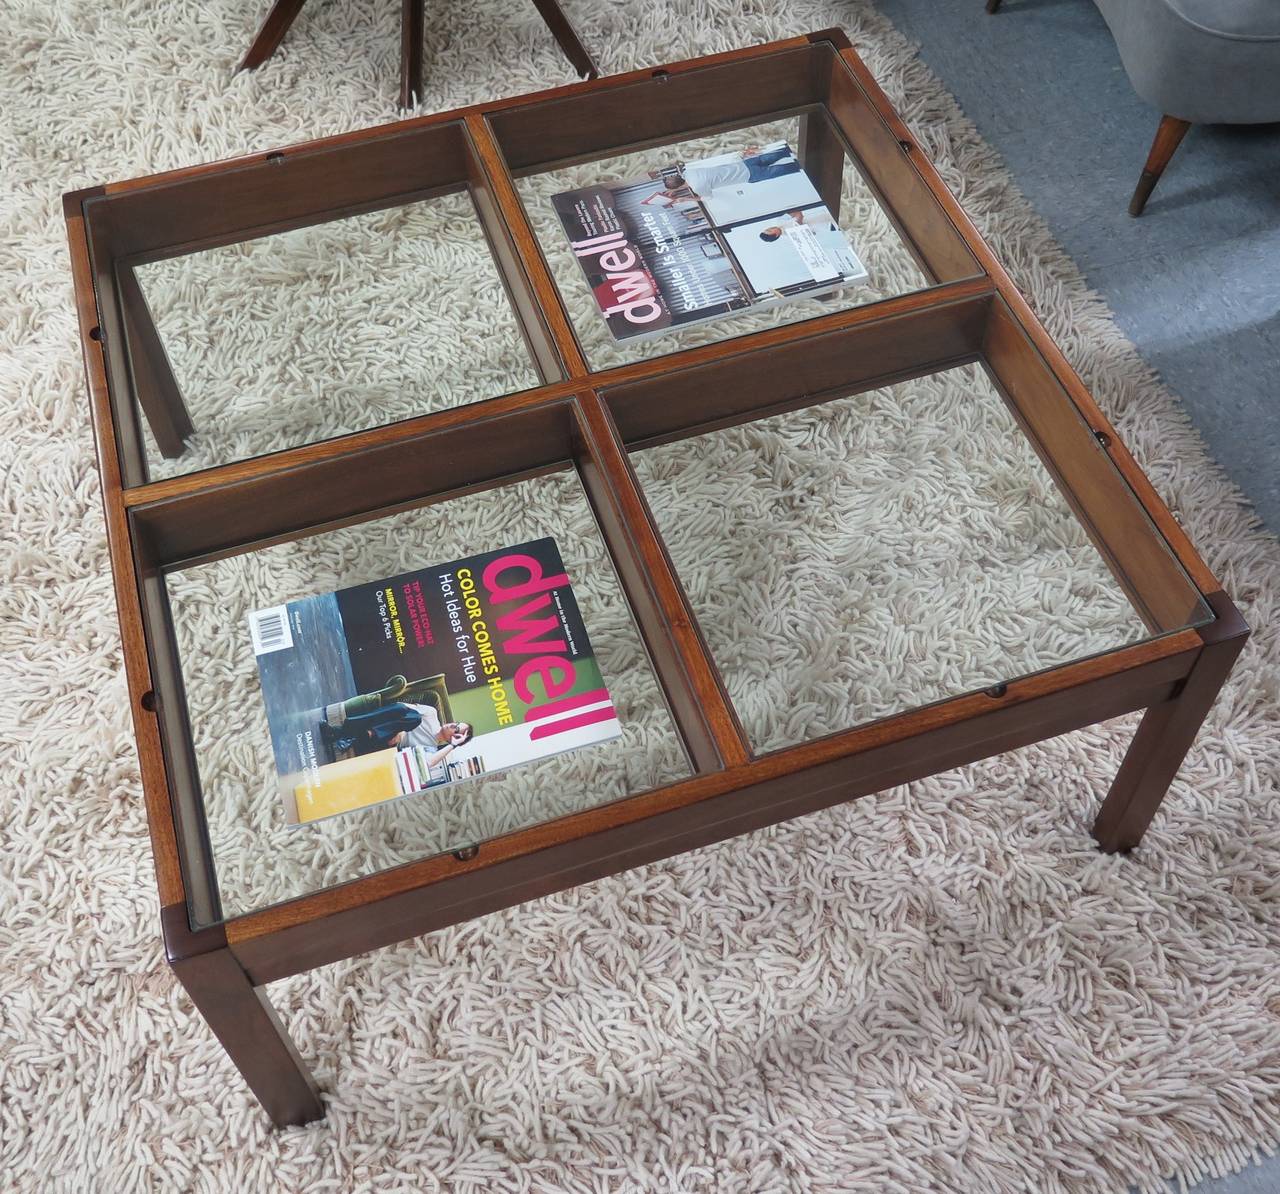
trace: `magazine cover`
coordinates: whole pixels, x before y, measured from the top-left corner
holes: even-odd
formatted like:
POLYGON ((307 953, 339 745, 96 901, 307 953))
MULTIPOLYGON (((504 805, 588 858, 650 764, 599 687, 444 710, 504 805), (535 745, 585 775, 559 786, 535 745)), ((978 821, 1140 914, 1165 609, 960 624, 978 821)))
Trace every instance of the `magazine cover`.
POLYGON ((866 281, 868 274, 788 144, 780 143, 688 162, 674 162, 642 178, 574 190, 553 195, 553 203, 600 310, 616 340, 644 338, 748 308, 770 306, 804 296, 824 295, 838 288, 866 281))
POLYGON ((287 821, 305 823, 609 739, 622 733, 554 539, 545 538, 429 568, 252 612, 249 622, 287 821))

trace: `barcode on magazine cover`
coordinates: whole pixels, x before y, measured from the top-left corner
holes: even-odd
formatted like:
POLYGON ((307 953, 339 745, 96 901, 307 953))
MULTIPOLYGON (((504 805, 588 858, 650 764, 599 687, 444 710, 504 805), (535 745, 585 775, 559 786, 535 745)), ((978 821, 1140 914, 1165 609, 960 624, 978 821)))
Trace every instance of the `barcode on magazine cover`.
POLYGON ((255 655, 262 655, 292 647, 292 636, 289 626, 286 606, 279 606, 252 612, 250 616, 250 630, 255 655))

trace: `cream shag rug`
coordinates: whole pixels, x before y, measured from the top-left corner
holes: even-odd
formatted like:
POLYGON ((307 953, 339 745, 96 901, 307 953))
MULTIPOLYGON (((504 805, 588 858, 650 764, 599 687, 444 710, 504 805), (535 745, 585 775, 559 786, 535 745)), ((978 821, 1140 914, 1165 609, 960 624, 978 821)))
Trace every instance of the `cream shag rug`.
MULTIPOLYGON (((325 1123, 275 1134, 161 961, 152 876, 127 712, 60 216, 61 191, 393 119, 398 41, 394 3, 313 4, 263 72, 230 76, 263 7, 251 2, 7 3, 0 12, 0 264, 0 449, 5 515, 1 601, 0 1186, 21 1190, 1068 1191, 1144 1189, 1238 1166, 1280 1142, 1280 835, 1273 822, 1280 755, 1280 646, 1274 631, 1280 552, 1210 460, 1173 398, 1146 368, 911 47, 863 3, 571 2, 572 16, 608 71, 842 25, 1248 615, 1256 634, 1141 851, 1126 860, 1098 855, 1086 829, 1132 731, 1130 718, 276 985, 271 993, 329 1096, 325 1123)), ((987 453, 968 460, 974 486, 933 520, 887 519, 872 498, 889 479, 811 463, 875 425, 925 433, 874 440, 898 472, 987 436, 957 395, 980 383, 971 375, 883 391, 809 417, 644 460, 642 471, 755 740, 773 746, 841 724, 840 701, 882 713, 925 685, 968 686, 1014 650, 1028 668, 1134 633, 1046 486, 1020 498, 1000 485, 1026 465, 987 453), (838 564, 878 581, 897 603, 897 628, 865 623, 876 603, 840 611, 862 636, 781 716, 754 680, 782 669, 802 680, 811 626, 751 647, 714 615, 735 567, 762 580, 756 601, 838 600, 838 564), (1035 542, 1001 595, 1027 612, 1000 640, 966 640, 930 674, 925 666, 991 599, 953 558, 976 535, 997 560, 1035 542), (869 521, 829 520, 810 588, 767 570, 770 559, 815 554, 799 528, 820 485, 869 521), (904 560, 926 568, 949 604, 900 581, 904 560), (905 668, 854 676, 868 645, 905 668), (699 538, 737 536, 746 555, 698 552, 699 538), (751 518, 772 520, 778 551, 751 539, 751 518)), ((212 814, 227 883, 247 906, 317 880, 440 846, 441 822, 407 801, 375 826, 281 846, 267 815, 245 831, 262 759, 209 740, 212 814)), ((637 643, 570 477, 530 494, 521 525, 561 535, 591 587, 589 620, 632 730, 623 748, 561 765, 560 809, 582 791, 626 791, 680 772, 637 643)), ((327 546, 260 556, 174 584, 195 644, 276 583, 342 584, 489 525, 478 510, 464 523, 421 514, 327 546)), ((572 78, 530 5, 433 5, 427 45, 428 107, 437 110, 572 78)), ((445 297, 472 367, 459 385, 487 391, 514 363, 509 331, 473 319, 491 291, 461 214, 443 206, 427 226, 461 282, 445 297)), ((215 285, 192 287, 158 269, 150 285, 172 287, 172 333, 190 345, 189 376, 260 326, 215 285)), ((363 417, 372 370, 384 395, 439 368, 439 344, 405 351, 395 322, 382 341, 365 340, 318 428, 363 417)), ((543 811, 525 780, 462 797, 443 833, 516 824, 543 811)), ((252 684, 242 653, 198 656, 211 712, 252 684)), ((229 432, 244 451, 262 427, 246 416, 229 432)), ((242 253, 225 270, 274 267, 242 253)), ((876 275, 908 286, 887 257, 876 275)), ((415 277, 413 255, 383 265, 415 277)), ((343 306, 304 294, 336 319, 343 306)), ((899 487, 897 515, 918 513, 899 487)), ((376 290, 350 296, 386 310, 376 290)), ((328 231, 310 249, 333 258, 328 231)))

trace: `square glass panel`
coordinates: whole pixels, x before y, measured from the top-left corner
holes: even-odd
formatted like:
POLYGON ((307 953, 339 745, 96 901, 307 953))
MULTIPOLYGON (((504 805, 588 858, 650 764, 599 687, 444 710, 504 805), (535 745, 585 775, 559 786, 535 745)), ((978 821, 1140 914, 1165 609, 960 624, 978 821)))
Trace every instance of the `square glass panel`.
MULTIPOLYGON (((591 369, 596 371, 839 311, 930 287, 934 283, 923 271, 854 160, 846 152, 822 108, 809 113, 712 136, 657 146, 518 178, 516 186, 591 369), (840 159, 838 212, 825 207, 800 209, 805 220, 822 214, 821 235, 830 235, 828 214, 844 233, 868 276, 866 281, 764 307, 753 307, 665 331, 650 338, 614 340, 553 203, 555 195, 581 188, 640 180, 638 186, 616 190, 612 202, 628 230, 637 229, 653 205, 666 206, 671 195, 696 236, 707 242, 694 247, 709 260, 696 268, 742 275, 745 269, 769 266, 769 255, 780 258, 793 252, 787 232, 802 221, 786 209, 796 199, 791 192, 799 172, 822 196, 818 161, 804 154, 806 121, 820 121, 840 159), (673 188, 659 173, 669 165, 684 166, 686 188, 673 188), (723 155, 728 167, 724 177, 713 168, 697 173, 688 164, 723 155), (785 209, 767 219, 742 220, 738 208, 778 207, 785 209), (777 197, 767 201, 753 198, 762 189, 777 197), (778 147, 785 145, 793 152, 780 157, 778 147)), ((707 275, 706 286, 719 285, 719 275, 707 275)))
POLYGON ((164 457, 144 416, 147 470, 152 480, 219 465, 533 387, 539 380, 468 192, 460 192, 133 267, 194 428, 181 456, 164 457))
POLYGON ((224 916, 233 916, 387 868, 446 852, 686 777, 691 768, 575 471, 567 469, 546 476, 168 574, 167 583, 212 854, 224 916), (621 738, 300 826, 286 825, 247 618, 250 611, 545 536, 556 538, 596 656, 624 730, 621 738))
MULTIPOLYGON (((981 366, 972 365, 633 453, 633 463, 752 747, 759 752, 777 749, 1145 639, 1157 631, 1145 625, 981 366)), ((1212 614, 1170 554, 1171 608, 1185 609, 1185 626, 1209 621, 1212 614)))

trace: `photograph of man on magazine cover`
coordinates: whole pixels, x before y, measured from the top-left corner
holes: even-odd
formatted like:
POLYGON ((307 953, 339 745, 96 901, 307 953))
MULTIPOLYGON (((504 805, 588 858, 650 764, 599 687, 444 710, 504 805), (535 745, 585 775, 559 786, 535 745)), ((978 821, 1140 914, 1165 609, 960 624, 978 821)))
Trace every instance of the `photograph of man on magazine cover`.
POLYGON ((327 721, 318 723, 322 736, 336 754, 350 750, 359 756, 386 749, 430 748, 436 752, 431 756, 433 763, 444 761, 451 749, 467 744, 473 735, 473 727, 462 721, 442 722, 435 706, 405 702, 394 702, 377 709, 349 716, 345 720, 340 731, 330 726, 327 721))
POLYGON ((661 193, 674 201, 689 198, 707 200, 719 189, 736 184, 751 184, 800 172, 802 167, 787 144, 781 143, 767 150, 754 146, 738 154, 729 153, 689 163, 681 163, 676 174, 670 178, 671 185, 661 193))

